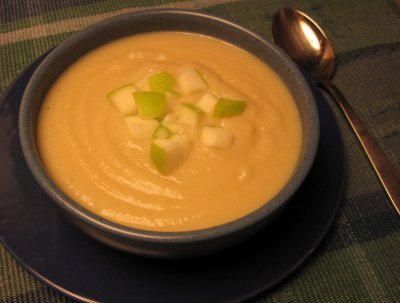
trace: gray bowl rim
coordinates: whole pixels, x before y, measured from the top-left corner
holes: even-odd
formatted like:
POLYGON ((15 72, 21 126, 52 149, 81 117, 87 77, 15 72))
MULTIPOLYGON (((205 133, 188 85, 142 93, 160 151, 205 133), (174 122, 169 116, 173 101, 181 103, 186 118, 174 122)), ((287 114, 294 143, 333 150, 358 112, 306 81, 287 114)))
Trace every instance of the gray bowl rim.
MULTIPOLYGON (((185 9, 152 9, 138 12, 128 13, 109 18, 91 25, 73 34, 53 49, 41 63, 32 76, 23 95, 19 115, 19 137, 24 157, 32 174, 39 184, 55 203, 73 217, 78 218, 96 229, 122 238, 151 243, 157 242, 166 244, 200 242, 226 236, 251 227, 279 209, 290 200, 306 178, 315 158, 319 140, 319 119, 314 97, 308 83, 297 66, 288 55, 271 42, 243 26, 229 20, 213 15, 185 9), (103 28, 118 22, 122 22, 126 19, 158 16, 163 14, 181 16, 188 16, 202 19, 206 22, 217 22, 231 28, 232 31, 240 31, 270 49, 276 57, 280 59, 293 74, 302 90, 307 109, 313 121, 310 130, 310 142, 303 159, 303 164, 298 166, 287 184, 276 196, 260 207, 248 214, 233 221, 219 225, 197 230, 176 232, 166 232, 154 231, 129 227, 108 220, 91 212, 70 198, 59 189, 46 173, 45 169, 36 151, 35 144, 32 139, 32 128, 30 124, 31 98, 40 79, 45 76, 47 68, 53 64, 52 60, 64 51, 68 47, 103 28)), ((216 38, 221 39, 217 34, 216 38)))

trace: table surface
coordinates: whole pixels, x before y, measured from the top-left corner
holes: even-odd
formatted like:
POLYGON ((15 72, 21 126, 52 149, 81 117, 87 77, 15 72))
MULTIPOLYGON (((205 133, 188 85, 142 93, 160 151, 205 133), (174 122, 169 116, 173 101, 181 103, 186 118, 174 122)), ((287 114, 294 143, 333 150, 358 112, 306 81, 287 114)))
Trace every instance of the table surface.
MULTIPOLYGON (((122 1, 114 0, 1 0, 0 5, 0 93, 4 92, 8 84, 28 65, 41 54, 56 45, 75 32, 95 22, 124 13, 153 8, 186 8, 214 14, 237 22, 270 39, 273 14, 282 5, 300 9, 313 17, 325 30, 337 54, 338 66, 334 81, 352 105, 397 170, 400 170, 400 0, 332 0, 328 1, 304 0, 267 1, 263 0, 204 0, 200 1, 190 0, 175 1, 171 0, 122 1)), ((260 302, 400 302, 400 218, 395 212, 348 124, 332 102, 330 102, 340 128, 344 143, 347 173, 343 198, 338 214, 324 241, 307 261, 292 275, 273 289, 253 301, 260 302)), ((74 302, 49 288, 25 271, 0 244, 0 303, 29 302, 74 302)))

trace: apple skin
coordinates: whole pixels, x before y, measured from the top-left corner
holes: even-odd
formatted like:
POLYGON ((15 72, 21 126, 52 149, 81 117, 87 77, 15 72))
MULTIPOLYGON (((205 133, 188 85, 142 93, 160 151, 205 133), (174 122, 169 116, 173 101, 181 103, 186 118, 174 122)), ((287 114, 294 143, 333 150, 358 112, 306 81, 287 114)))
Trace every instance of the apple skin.
POLYGON ((176 81, 172 75, 165 71, 164 71, 160 73, 149 77, 148 79, 151 91, 160 92, 164 92, 171 91, 175 85, 176 81))
POLYGON ((142 91, 133 92, 133 95, 139 115, 144 118, 155 118, 159 117, 163 115, 166 109, 166 98, 165 94, 158 92, 142 91))
POLYGON ((223 118, 238 115, 242 113, 245 109, 247 103, 245 102, 247 101, 224 98, 220 98, 215 105, 212 115, 212 117, 219 118, 223 118))
POLYGON ((180 144, 177 142, 172 141, 168 139, 162 138, 157 138, 159 139, 154 139, 151 145, 151 159, 157 169, 160 173, 165 175, 169 173, 179 165, 183 160, 183 155, 180 144))

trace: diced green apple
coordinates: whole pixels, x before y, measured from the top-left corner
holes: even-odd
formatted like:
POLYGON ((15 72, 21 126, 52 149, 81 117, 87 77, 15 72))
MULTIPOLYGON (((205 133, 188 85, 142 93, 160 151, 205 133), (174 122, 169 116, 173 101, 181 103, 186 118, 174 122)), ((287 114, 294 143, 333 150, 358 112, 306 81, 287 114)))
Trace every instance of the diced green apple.
POLYGON ((182 90, 184 94, 190 94, 202 91, 203 90, 207 89, 208 86, 206 82, 200 72, 194 69, 185 69, 180 72, 177 76, 177 82, 179 86, 182 90))
POLYGON ((135 86, 136 90, 141 91, 150 91, 151 89, 149 82, 149 75, 147 75, 137 82, 136 82, 134 86, 135 86))
POLYGON ((174 86, 176 81, 172 75, 165 71, 161 72, 161 73, 150 76, 148 79, 151 91, 162 92, 170 91, 172 90, 174 86))
POLYGON ((164 114, 166 107, 166 96, 162 93, 156 92, 152 92, 144 91, 146 92, 139 91, 141 92, 133 92, 133 95, 136 105, 138 111, 140 116, 146 118, 155 118, 159 117, 164 114))
POLYGON ((176 142, 163 138, 157 138, 159 139, 154 139, 151 145, 151 159, 154 164, 159 172, 163 174, 167 174, 175 168, 182 162, 183 158, 183 154, 180 145, 176 142))
POLYGON ((131 135, 132 138, 138 140, 142 140, 151 139, 155 131, 158 127, 159 126, 159 122, 155 119, 144 119, 138 116, 127 116, 124 118, 127 126, 128 130, 131 135))
POLYGON ((161 125, 154 131, 153 138, 162 138, 169 139, 172 134, 170 130, 164 126, 161 125))
POLYGON ((115 106, 122 115, 132 115, 136 113, 136 105, 134 100, 132 94, 135 90, 134 86, 132 84, 128 84, 121 87, 109 93, 107 96, 109 99, 115 106))
POLYGON ((195 105, 190 103, 181 103, 181 108, 178 114, 179 116, 179 122, 183 123, 188 125, 195 126, 200 122, 200 120, 204 113, 202 110, 195 105))
POLYGON ((217 118, 221 118, 233 116, 240 114, 243 112, 246 106, 246 102, 247 101, 224 98, 220 98, 215 105, 212 115, 213 117, 217 118))
POLYGON ((183 156, 184 157, 186 157, 190 151, 191 143, 188 135, 181 133, 183 134, 176 134, 171 137, 170 140, 179 144, 181 148, 183 156))
POLYGON ((207 93, 203 95, 203 96, 196 105, 206 113, 210 113, 213 111, 216 104, 218 100, 214 95, 210 93, 207 93))
POLYGON ((179 118, 177 114, 173 113, 168 113, 163 119, 161 123, 164 127, 165 127, 173 134, 179 133, 180 132, 183 130, 182 125, 178 123, 179 118))
POLYGON ((200 137, 201 142, 206 146, 219 148, 226 149, 230 147, 232 145, 233 135, 231 131, 227 129, 219 127, 215 127, 205 126, 202 129, 200 137))

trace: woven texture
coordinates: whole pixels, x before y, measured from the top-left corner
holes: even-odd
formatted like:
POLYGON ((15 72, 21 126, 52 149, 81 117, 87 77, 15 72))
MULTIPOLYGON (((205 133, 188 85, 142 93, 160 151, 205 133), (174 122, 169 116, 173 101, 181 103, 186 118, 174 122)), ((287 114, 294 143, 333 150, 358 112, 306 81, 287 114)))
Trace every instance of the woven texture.
MULTIPOLYGON (((397 170, 400 172, 400 0, 332 0, 328 1, 310 0, 287 0, 283 1, 261 0, 224 1, 210 0, 196 1, 140 0, 64 0, 0 0, 0 93, 4 92, 8 84, 28 65, 41 54, 62 41, 73 33, 93 23, 115 15, 144 9, 165 7, 194 9, 224 17, 242 24, 266 37, 271 39, 271 23, 273 15, 280 6, 289 6, 303 10, 316 19, 330 38, 337 55, 339 65, 334 81, 348 99, 397 170)), ((340 112, 330 103, 335 113, 344 141, 347 170, 345 191, 339 212, 328 234, 311 258, 292 275, 272 290, 256 298, 256 302, 400 302, 400 221, 383 190, 356 138, 340 112)), ((44 285, 17 264, 4 247, 0 244, 0 303, 74 302, 44 285)))

